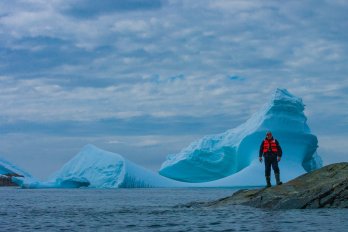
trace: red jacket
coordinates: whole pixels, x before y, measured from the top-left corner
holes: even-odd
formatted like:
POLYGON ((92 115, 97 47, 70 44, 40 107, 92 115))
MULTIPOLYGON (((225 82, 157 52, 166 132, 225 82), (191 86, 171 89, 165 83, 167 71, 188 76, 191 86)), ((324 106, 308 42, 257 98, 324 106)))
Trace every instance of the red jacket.
POLYGON ((262 157, 262 155, 275 154, 280 157, 282 156, 282 150, 280 146, 278 141, 272 137, 270 140, 266 139, 263 140, 260 147, 259 153, 259 157, 262 157))

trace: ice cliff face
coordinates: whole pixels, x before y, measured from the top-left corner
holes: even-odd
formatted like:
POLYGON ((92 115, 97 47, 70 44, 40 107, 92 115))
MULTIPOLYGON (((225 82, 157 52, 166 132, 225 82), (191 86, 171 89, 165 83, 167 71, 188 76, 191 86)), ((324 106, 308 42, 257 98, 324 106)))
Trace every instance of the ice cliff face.
MULTIPOLYGON (((300 167, 300 172, 305 171, 309 171, 322 167, 322 162, 316 151, 318 142, 316 136, 312 134, 306 122, 307 118, 304 114, 304 105, 301 98, 296 97, 284 89, 277 89, 274 94, 269 104, 265 105, 260 111, 256 113, 247 121, 236 128, 227 131, 221 134, 206 136, 199 140, 194 142, 177 154, 168 156, 166 161, 163 163, 159 173, 164 176, 177 180, 187 182, 203 182, 215 180, 232 175, 239 172, 249 166, 257 158, 260 145, 265 136, 266 130, 271 130, 274 136, 280 143, 283 149, 283 162, 285 167, 287 162, 289 167, 300 167)), ((298 173, 294 169, 294 173, 298 173)))

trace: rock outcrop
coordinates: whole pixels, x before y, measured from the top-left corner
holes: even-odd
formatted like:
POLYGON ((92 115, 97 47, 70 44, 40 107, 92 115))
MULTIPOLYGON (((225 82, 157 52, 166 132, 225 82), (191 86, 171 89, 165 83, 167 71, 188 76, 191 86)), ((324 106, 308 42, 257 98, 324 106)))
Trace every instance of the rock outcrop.
POLYGON ((4 175, 0 175, 0 187, 5 186, 14 186, 13 182, 11 181, 11 177, 8 177, 4 175))
POLYGON ((246 205, 259 208, 282 209, 296 209, 319 208, 348 208, 348 162, 343 162, 329 165, 298 177, 282 185, 268 188, 245 190, 240 190, 236 192, 231 196, 211 202, 205 203, 190 203, 185 207, 206 206, 210 206, 246 205))
POLYGON ((24 177, 21 175, 15 174, 11 173, 13 174, 4 174, 6 175, 0 174, 0 187, 3 186, 19 186, 14 182, 12 181, 12 177, 24 177))

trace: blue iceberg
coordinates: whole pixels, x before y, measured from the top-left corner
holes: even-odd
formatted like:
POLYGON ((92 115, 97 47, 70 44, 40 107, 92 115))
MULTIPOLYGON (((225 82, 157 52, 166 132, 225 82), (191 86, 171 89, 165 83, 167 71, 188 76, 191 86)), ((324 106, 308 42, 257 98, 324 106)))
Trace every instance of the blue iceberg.
POLYGON ((92 145, 87 145, 75 156, 45 182, 39 181, 19 168, 4 161, 0 160, 0 174, 13 170, 13 172, 20 173, 23 177, 12 177, 13 181, 24 188, 77 188, 81 187, 100 188, 131 188, 154 187, 221 187, 264 186, 264 166, 258 162, 258 153, 259 147, 265 135, 266 131, 271 130, 283 148, 283 157, 280 163, 281 176, 283 181, 287 181, 312 170, 322 167, 322 160, 316 152, 318 145, 317 137, 311 133, 304 111, 304 105, 301 98, 296 97, 284 89, 277 89, 270 101, 242 125, 220 134, 206 136, 190 145, 177 154, 169 155, 158 173, 146 169, 126 159, 118 154, 102 150, 92 145))
MULTIPOLYGON (((216 180, 242 172, 243 173, 250 169, 253 161, 257 159, 259 147, 265 136, 266 130, 271 130, 280 143, 284 152, 281 167, 298 167, 288 173, 298 175, 306 171, 310 171, 321 167, 322 163, 321 158, 317 155, 316 150, 318 146, 318 141, 316 136, 310 133, 310 129, 306 123, 307 119, 304 113, 304 105, 301 98, 294 96, 285 89, 277 89, 269 103, 264 106, 260 111, 256 113, 248 120, 244 124, 220 134, 206 136, 199 140, 194 142, 177 154, 169 155, 158 173, 172 179, 187 182, 204 182, 216 180)), ((247 179, 244 182, 248 183, 251 181, 247 179)))
POLYGON ((33 178, 32 177, 28 172, 27 172, 17 166, 2 158, 0 158, 0 175, 12 175, 10 174, 19 175, 25 177, 33 178))
POLYGON ((86 145, 78 154, 61 168, 53 177, 51 182, 54 182, 56 186, 65 187, 79 187, 83 186, 95 188, 130 188, 153 187, 169 187, 182 186, 182 183, 169 179, 135 164, 128 160, 124 159, 121 155, 103 150, 91 145, 86 145))
POLYGON ((16 184, 20 186, 23 186, 25 180, 29 182, 37 182, 37 181, 31 174, 19 167, 2 158, 0 158, 0 177, 3 178, 11 178, 11 181, 16 184))
POLYGON ((50 177, 48 181, 44 182, 31 178, 21 178, 16 180, 17 183, 24 188, 78 188, 82 187, 99 188, 133 188, 156 187, 183 187, 188 185, 162 176, 154 172, 137 165, 134 163, 123 158, 121 155, 100 149, 93 145, 86 145, 80 152, 69 161, 58 171, 50 177))

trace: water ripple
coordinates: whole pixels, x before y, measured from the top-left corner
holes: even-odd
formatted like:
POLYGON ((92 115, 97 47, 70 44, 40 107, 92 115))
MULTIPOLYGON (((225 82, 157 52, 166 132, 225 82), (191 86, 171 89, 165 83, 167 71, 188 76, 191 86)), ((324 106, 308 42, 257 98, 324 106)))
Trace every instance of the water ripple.
POLYGON ((333 230, 338 231, 345 231, 348 225, 348 209, 293 210, 280 210, 276 211, 257 209, 244 206, 214 207, 215 208, 199 207, 191 208, 174 206, 186 204, 193 201, 207 201, 230 195, 235 190, 227 189, 168 189, 98 190, 88 189, 66 190, 28 190, 12 188, 0 188, 0 219, 1 231, 130 231, 187 231, 191 232, 198 231, 287 231, 291 232, 310 231, 316 232, 333 230))

